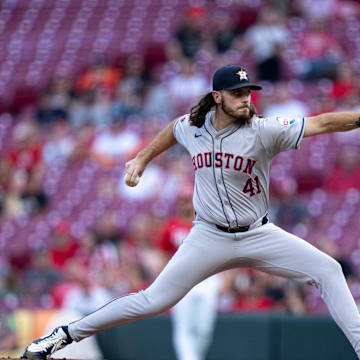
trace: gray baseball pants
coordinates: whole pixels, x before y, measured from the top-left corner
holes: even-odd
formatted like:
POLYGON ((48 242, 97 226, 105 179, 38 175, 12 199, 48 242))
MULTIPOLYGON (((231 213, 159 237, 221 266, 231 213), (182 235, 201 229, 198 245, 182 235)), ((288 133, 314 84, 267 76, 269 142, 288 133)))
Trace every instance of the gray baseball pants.
POLYGON ((360 359, 360 315, 343 275, 341 267, 335 260, 303 240, 283 230, 271 223, 251 229, 246 232, 230 234, 217 229, 214 225, 196 220, 190 233, 173 257, 152 284, 145 290, 116 299, 96 311, 69 325, 69 334, 75 341, 79 341, 98 332, 126 323, 151 317, 168 309, 178 302, 195 285, 206 278, 218 272, 237 267, 250 267, 267 273, 297 280, 306 283, 310 282, 317 287, 333 318, 349 340, 360 359))

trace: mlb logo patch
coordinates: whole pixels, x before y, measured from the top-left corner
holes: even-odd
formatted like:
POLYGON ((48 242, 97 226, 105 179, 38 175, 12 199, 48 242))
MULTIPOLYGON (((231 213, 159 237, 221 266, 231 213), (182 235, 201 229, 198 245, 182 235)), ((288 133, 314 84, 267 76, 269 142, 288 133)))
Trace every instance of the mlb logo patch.
POLYGON ((294 124, 296 120, 294 119, 285 118, 281 117, 278 117, 277 119, 279 123, 283 126, 289 126, 294 124))

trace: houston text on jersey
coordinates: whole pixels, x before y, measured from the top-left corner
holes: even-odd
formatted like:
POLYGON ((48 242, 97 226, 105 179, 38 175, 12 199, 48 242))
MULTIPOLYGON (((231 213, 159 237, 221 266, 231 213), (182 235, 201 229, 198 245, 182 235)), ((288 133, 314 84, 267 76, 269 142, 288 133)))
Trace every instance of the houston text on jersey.
POLYGON ((195 171, 202 168, 208 168, 212 167, 214 161, 214 167, 217 168, 232 169, 250 175, 252 174, 253 168, 256 162, 256 160, 248 158, 247 159, 239 155, 233 154, 232 153, 216 152, 213 156, 213 152, 206 152, 204 153, 199 153, 192 157, 193 166, 195 171))

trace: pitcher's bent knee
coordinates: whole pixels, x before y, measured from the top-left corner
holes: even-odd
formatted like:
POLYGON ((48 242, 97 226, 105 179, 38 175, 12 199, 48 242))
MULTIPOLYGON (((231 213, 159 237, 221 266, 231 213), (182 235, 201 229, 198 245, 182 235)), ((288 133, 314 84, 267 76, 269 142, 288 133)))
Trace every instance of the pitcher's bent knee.
POLYGON ((330 257, 329 256, 328 270, 330 273, 330 274, 334 275, 343 274, 342 268, 339 262, 336 260, 330 257))
POLYGON ((343 277, 343 273, 342 268, 339 262, 331 257, 326 255, 326 261, 325 261, 317 266, 320 266, 321 272, 321 277, 324 278, 328 278, 332 279, 339 276, 343 277))

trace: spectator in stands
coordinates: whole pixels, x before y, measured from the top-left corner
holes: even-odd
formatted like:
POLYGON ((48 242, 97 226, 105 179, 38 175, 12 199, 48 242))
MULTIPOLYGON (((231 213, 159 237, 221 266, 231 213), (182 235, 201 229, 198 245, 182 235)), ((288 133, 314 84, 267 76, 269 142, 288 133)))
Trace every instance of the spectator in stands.
POLYGON ((59 120, 67 120, 67 110, 71 99, 72 93, 72 81, 68 78, 62 77, 58 77, 53 80, 49 86, 40 96, 38 100, 36 116, 36 120, 42 125, 51 125, 59 120))
POLYGON ((40 139, 40 133, 38 127, 32 122, 23 122, 18 124, 14 131, 14 142, 12 147, 7 154, 7 159, 12 178, 14 181, 10 183, 11 187, 6 200, 5 211, 9 216, 28 215, 36 214, 45 209, 47 205, 47 197, 42 188, 42 182, 44 167, 42 155, 42 145, 40 139))
POLYGON ((135 81, 133 82, 129 80, 129 81, 120 82, 117 88, 115 98, 112 107, 112 113, 113 117, 118 118, 126 118, 132 115, 140 115, 142 112, 142 99, 139 93, 136 89, 135 85, 135 81))
POLYGON ((120 262, 114 273, 113 288, 117 295, 122 295, 126 294, 130 292, 134 292, 138 291, 146 286, 148 280, 144 278, 144 273, 143 268, 139 261, 136 239, 131 237, 131 232, 118 245, 118 249, 120 262))
POLYGON ((336 101, 335 103, 335 98, 328 92, 324 92, 317 94, 319 95, 312 99, 308 102, 310 108, 310 112, 311 116, 314 116, 323 113, 335 111, 336 101))
MULTIPOLYGON (((67 279, 57 285, 53 292, 55 302, 58 306, 79 311, 85 315, 97 308, 101 303, 109 301, 115 296, 120 296, 131 291, 137 291, 143 287, 144 283, 136 255, 132 245, 123 238, 116 245, 110 240, 106 240, 109 236, 97 238, 96 233, 101 233, 96 226, 95 230, 90 230, 84 234, 80 241, 80 246, 75 255, 68 263, 66 270, 67 279)), ((99 228, 104 227, 101 223, 106 222, 109 228, 107 217, 113 219, 112 214, 108 212, 100 222, 99 228)))
POLYGON ((23 277, 23 286, 26 287, 26 296, 28 299, 28 305, 33 305, 31 307, 52 308, 54 305, 51 295, 54 285, 63 279, 63 275, 53 265, 50 259, 49 253, 44 249, 38 250, 31 253, 31 266, 25 273, 23 277))
POLYGON ((146 47, 144 51, 144 66, 147 70, 151 72, 163 64, 167 61, 166 50, 166 46, 163 42, 159 42, 155 41, 157 42, 150 42, 146 47))
POLYGON ((289 36, 284 17, 276 8, 270 7, 264 7, 260 12, 257 22, 249 28, 244 35, 243 51, 245 54, 249 52, 253 55, 257 70, 257 75, 259 80, 265 80, 275 82, 281 80, 283 77, 282 62, 282 53, 287 44, 289 36))
POLYGON ((70 102, 71 98, 73 94, 73 83, 71 78, 67 77, 62 77, 58 76, 53 79, 49 87, 48 92, 50 96, 50 105, 52 109, 61 109, 66 112, 66 110, 70 102))
POLYGON ((112 95, 109 89, 97 88, 94 93, 94 101, 90 108, 91 117, 93 125, 99 128, 105 128, 109 126, 112 120, 112 95))
POLYGON ((29 269, 31 265, 31 256, 29 256, 29 249, 26 243, 22 243, 17 244, 11 243, 13 244, 9 244, 9 248, 7 250, 7 257, 9 269, 17 273, 23 273, 29 269))
POLYGON ((208 80, 201 72, 197 71, 196 63, 193 61, 188 59, 184 59, 180 62, 181 68, 180 72, 171 79, 168 84, 168 90, 170 101, 173 103, 176 113, 183 113, 184 108, 188 109, 189 105, 193 105, 196 100, 202 95, 208 91, 210 87, 208 80))
POLYGON ((110 65, 105 56, 98 56, 94 61, 92 65, 77 79, 75 86, 75 91, 81 93, 90 91, 96 89, 102 88, 111 90, 115 88, 121 76, 120 70, 110 65))
POLYGON ((88 92, 83 92, 76 94, 70 103, 69 108, 69 121, 72 126, 80 127, 86 125, 93 125, 94 123, 91 108, 95 100, 95 96, 94 91, 86 91, 88 92))
POLYGON ((257 22, 259 12, 264 5, 264 0, 251 1, 245 0, 239 0, 233 3, 234 9, 231 13, 231 16, 234 17, 235 26, 237 30, 240 34, 244 34, 247 30, 257 22))
POLYGON ((163 266, 162 258, 156 246, 156 239, 158 238, 162 223, 160 217, 153 214, 140 213, 132 222, 130 232, 130 238, 136 249, 136 254, 137 260, 142 272, 143 278, 148 284, 151 283, 160 272, 163 266))
POLYGON ((9 309, 14 309, 29 305, 29 307, 34 306, 33 299, 31 296, 27 299, 26 294, 26 285, 24 282, 24 276, 31 267, 31 258, 29 255, 29 249, 27 245, 22 242, 10 244, 6 252, 7 256, 7 267, 5 271, 5 285, 4 298, 5 306, 9 309))
POLYGON ((275 97, 271 104, 265 108, 263 113, 265 117, 277 115, 277 116, 292 117, 303 117, 309 115, 309 111, 305 103, 299 99, 296 99, 292 94, 290 85, 286 82, 280 82, 275 85, 274 93, 275 97))
POLYGON ((300 58, 302 65, 301 75, 304 80, 313 80, 323 78, 329 78, 333 79, 336 77, 338 64, 342 61, 342 52, 337 39, 331 35, 330 28, 330 21, 325 18, 316 18, 311 20, 309 27, 305 32, 300 43, 300 58))
POLYGON ((55 298, 57 303, 65 308, 79 311, 84 314, 91 312, 97 308, 101 303, 110 301, 115 296, 119 296, 132 291, 137 291, 145 286, 143 276, 138 260, 136 245, 121 235, 118 228, 114 224, 115 219, 114 214, 109 211, 101 218, 93 230, 86 232, 80 241, 80 245, 75 255, 69 262, 66 271, 68 280, 59 285, 55 292, 55 298))
POLYGON ((339 151, 336 163, 332 170, 329 173, 324 183, 324 189, 336 195, 342 196, 351 188, 360 190, 360 163, 357 148, 349 147, 345 147, 339 151))
POLYGON ((168 47, 168 54, 171 59, 176 59, 178 60, 183 57, 193 59, 201 47, 204 41, 204 34, 203 29, 206 12, 205 8, 199 7, 194 6, 187 9, 185 16, 182 23, 178 27, 173 40, 168 47))
POLYGON ((67 121, 61 120, 57 120, 50 129, 49 129, 47 139, 44 145, 43 150, 43 156, 44 162, 47 166, 63 164, 70 158, 75 148, 75 140, 71 134, 71 130, 67 121))
POLYGON ((50 258, 52 266, 60 271, 64 271, 68 262, 75 256, 79 248, 78 242, 74 239, 70 233, 70 225, 67 221, 63 221, 55 226, 50 246, 50 258))
POLYGON ((76 258, 76 262, 84 266, 89 266, 91 263, 91 257, 93 253, 96 246, 96 240, 95 233, 93 229, 89 229, 84 233, 82 237, 79 238, 79 247, 74 257, 76 258))
POLYGON ((143 112, 144 116, 151 117, 155 119, 162 119, 166 120, 173 117, 174 110, 173 109, 173 105, 171 101, 169 101, 167 84, 163 81, 161 77, 162 73, 162 68, 158 67, 152 71, 151 82, 147 88, 145 94, 144 93, 143 112))
POLYGON ((125 63, 123 72, 123 76, 119 84, 125 85, 129 88, 132 93, 137 94, 141 94, 149 80, 149 75, 148 71, 145 67, 143 56, 136 54, 132 54, 127 58, 125 63))
POLYGON ((247 312, 260 311, 267 311, 271 310, 274 305, 274 302, 272 298, 266 294, 266 283, 268 275, 253 271, 247 269, 247 280, 240 282, 235 278, 233 285, 232 292, 233 290, 236 299, 233 305, 233 311, 243 311, 247 312))
POLYGON ((126 59, 123 72, 124 72, 123 77, 117 86, 112 111, 113 117, 128 117, 132 115, 140 115, 142 112, 142 102, 147 84, 150 80, 148 71, 145 67, 143 57, 137 54, 133 54, 126 59))
MULTIPOLYGON (((74 258, 68 268, 68 276, 70 281, 71 282, 64 286, 64 293, 62 294, 61 307, 67 309, 79 312, 84 315, 86 315, 96 310, 101 304, 109 302, 113 297, 113 293, 102 284, 100 284, 95 280, 89 276, 89 269, 82 264, 77 262, 76 258, 74 258)), ((101 272, 103 270, 97 269, 101 272)))
POLYGON ((58 107, 53 103, 51 94, 46 91, 40 97, 38 101, 37 107, 36 118, 39 124, 46 126, 52 125, 56 121, 60 119, 67 119, 67 113, 63 107, 58 107))
MULTIPOLYGON (((353 111, 359 111, 360 113, 360 105, 359 101, 360 95, 360 90, 359 88, 355 88, 354 90, 345 97, 344 97, 342 102, 338 103, 337 110, 339 111, 343 111, 339 109, 345 109, 353 111)), ((359 76, 355 76, 355 81, 359 82, 359 76)))
POLYGON ((42 180, 35 175, 29 178, 21 194, 21 198, 24 205, 25 210, 26 214, 30 215, 34 215, 39 214, 45 211, 48 205, 48 197, 42 188, 42 180))
POLYGON ((227 51, 232 48, 233 42, 237 35, 233 21, 233 17, 229 13, 222 10, 217 10, 214 14, 213 25, 212 23, 213 31, 213 41, 216 53, 221 54, 227 51))
POLYGON ((83 160, 90 157, 91 152, 91 148, 95 135, 95 128, 88 124, 78 128, 76 132, 72 134, 74 137, 74 148, 70 156, 69 160, 73 162, 83 160))
MULTIPOLYGON (((116 246, 109 241, 105 241, 98 242, 95 234, 96 230, 88 230, 79 241, 79 246, 74 256, 68 262, 66 266, 66 277, 55 288, 53 292, 54 300, 57 305, 67 309, 78 311, 83 314, 87 314, 92 311, 104 301, 110 301, 113 296, 118 295, 113 290, 120 281, 118 277, 111 277, 111 281, 108 280, 110 275, 119 265, 116 246)), ((130 289, 126 288, 126 291, 130 289)))
POLYGON ((302 287, 297 285, 295 282, 282 279, 252 270, 244 269, 237 269, 224 272, 223 280, 224 278, 222 293, 220 300, 220 311, 230 312, 237 311, 249 312, 258 311, 284 312, 299 315, 306 313, 305 295, 302 287))
POLYGON ((286 297, 285 300, 287 312, 293 315, 302 316, 308 314, 308 306, 306 300, 306 292, 303 286, 292 281, 288 281, 285 289, 285 293, 286 297))
POLYGON ((91 259, 88 265, 88 270, 92 275, 92 282, 98 285, 105 285, 106 279, 107 271, 118 267, 120 261, 118 251, 119 242, 123 240, 119 230, 114 222, 114 217, 109 210, 99 219, 93 232, 94 236, 94 245, 91 254, 91 259))
POLYGON ((89 124, 98 128, 105 128, 110 125, 112 118, 112 109, 113 105, 112 100, 112 90, 105 88, 100 87, 87 91, 88 92, 77 93, 70 104, 69 109, 69 120, 72 125, 77 126, 83 126, 89 124))
POLYGON ((36 124, 30 121, 23 121, 16 126, 13 133, 13 143, 7 155, 7 159, 12 171, 18 169, 23 170, 30 176, 36 173, 42 173, 43 164, 42 161, 42 150, 41 135, 39 129, 36 124))
MULTIPOLYGON (((357 85, 356 81, 358 80, 357 75, 353 70, 350 63, 346 62, 342 62, 337 69, 336 79, 334 80, 331 94, 334 98, 339 106, 345 106, 341 103, 348 97, 349 97, 356 91, 357 85)), ((349 109, 349 107, 346 108, 349 109)))
POLYGON ((27 179, 27 175, 24 171, 20 170, 16 170, 11 172, 9 183, 3 205, 4 206, 3 215, 4 213, 4 218, 9 219, 19 218, 20 217, 26 215, 25 209, 21 197, 21 195, 26 186, 27 179))
POLYGON ((277 182, 274 189, 274 193, 277 197, 273 199, 273 204, 271 208, 270 214, 272 221, 288 231, 294 231, 295 226, 299 226, 299 224, 307 225, 310 219, 306 205, 297 194, 297 184, 295 179, 289 176, 286 176, 277 182))
POLYGON ((135 132, 126 128, 124 119, 120 117, 117 117, 112 120, 110 128, 101 131, 94 139, 91 149, 92 156, 100 162, 104 167, 112 166, 123 157, 134 151, 139 146, 140 140, 139 135, 135 132))
POLYGON ((264 283, 265 293, 267 297, 273 301, 273 305, 270 311, 284 313, 289 313, 295 315, 304 315, 307 310, 305 302, 305 297, 304 286, 292 280, 288 280, 284 278, 280 278, 273 276, 266 276, 264 283))
POLYGON ((115 224, 115 220, 111 213, 107 212, 102 216, 98 222, 95 232, 95 236, 97 244, 101 244, 109 242, 117 245, 122 238, 122 233, 121 235, 119 228, 115 224))

